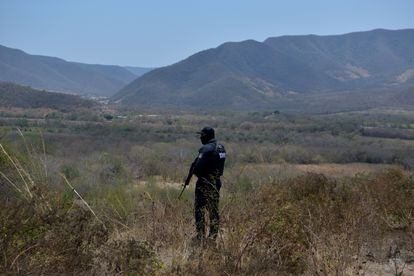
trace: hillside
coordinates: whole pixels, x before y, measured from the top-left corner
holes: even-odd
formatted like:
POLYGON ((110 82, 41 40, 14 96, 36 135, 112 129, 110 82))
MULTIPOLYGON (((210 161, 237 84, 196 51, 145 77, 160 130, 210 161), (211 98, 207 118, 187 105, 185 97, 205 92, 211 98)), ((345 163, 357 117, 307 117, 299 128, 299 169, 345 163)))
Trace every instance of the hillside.
MULTIPOLYGON (((58 58, 45 56, 33 55, 28 54, 20 50, 6 47, 0 45, 0 81, 7 82, 11 82, 31 86, 35 88, 63 92, 75 93, 82 95, 105 96, 110 96, 140 75, 138 68, 132 67, 129 69, 118 66, 110 65, 98 65, 69 62, 58 58)), ((147 68, 140 68, 144 74, 147 68)))
MULTIPOLYGON (((396 89, 414 84, 414 29, 392 31, 379 29, 371 31, 329 36, 306 35, 302 36, 285 36, 266 39, 263 43, 252 40, 225 43, 216 48, 203 51, 173 65, 153 70, 124 87, 112 98, 114 102, 126 105, 140 105, 160 107, 167 106, 179 107, 234 108, 244 109, 249 108, 272 107, 287 99, 304 95, 316 95, 322 93, 334 93, 342 91, 355 92, 366 90, 383 90, 396 89)), ((358 96, 353 92, 352 96, 358 96)))
POLYGON ((82 107, 87 109, 96 105, 96 103, 90 100, 83 99, 78 96, 37 90, 32 88, 9 83, 0 82, 0 107, 8 107, 31 108, 49 108, 61 110, 71 110, 82 107))

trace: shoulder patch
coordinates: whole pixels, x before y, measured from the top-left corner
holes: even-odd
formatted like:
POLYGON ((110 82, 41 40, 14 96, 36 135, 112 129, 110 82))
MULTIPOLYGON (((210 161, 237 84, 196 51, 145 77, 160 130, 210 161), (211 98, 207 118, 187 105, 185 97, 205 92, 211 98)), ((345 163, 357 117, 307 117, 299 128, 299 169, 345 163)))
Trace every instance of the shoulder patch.
POLYGON ((219 155, 220 159, 226 158, 226 153, 224 152, 220 152, 219 155))

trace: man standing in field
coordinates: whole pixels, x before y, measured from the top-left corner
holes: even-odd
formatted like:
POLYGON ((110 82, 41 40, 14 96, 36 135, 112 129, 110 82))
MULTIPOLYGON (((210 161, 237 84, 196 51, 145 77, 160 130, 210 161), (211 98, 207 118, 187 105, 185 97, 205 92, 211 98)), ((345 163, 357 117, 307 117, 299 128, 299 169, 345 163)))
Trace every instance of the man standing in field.
MULTIPOLYGON (((197 235, 197 240, 202 241, 206 237, 205 220, 204 214, 206 209, 208 211, 210 220, 210 227, 208 237, 214 241, 217 236, 219 228, 219 193, 221 186, 221 182, 220 178, 223 174, 226 153, 223 145, 220 144, 216 141, 214 129, 210 127, 204 127, 198 134, 203 145, 199 150, 199 154, 192 164, 190 170, 189 176, 195 174, 198 178, 195 189, 195 219, 197 235)), ((189 178, 187 178, 185 185, 189 185, 189 178)))

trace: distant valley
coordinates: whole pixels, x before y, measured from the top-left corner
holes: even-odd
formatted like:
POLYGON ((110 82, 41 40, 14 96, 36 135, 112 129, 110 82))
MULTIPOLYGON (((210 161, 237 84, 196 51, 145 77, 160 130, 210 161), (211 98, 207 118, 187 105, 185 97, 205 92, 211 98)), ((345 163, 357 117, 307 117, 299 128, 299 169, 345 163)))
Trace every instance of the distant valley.
POLYGON ((5 82, 10 82, 23 85, 28 85, 34 88, 81 95, 88 96, 102 96, 107 97, 111 96, 124 86, 139 76, 151 70, 153 68, 129 67, 124 67, 113 65, 103 65, 87 64, 75 62, 69 62, 59 58, 28 54, 20 50, 6 47, 0 45, 0 81, 5 82))
POLYGON ((160 109, 245 110, 269 109, 293 112, 312 113, 325 113, 368 109, 377 107, 408 106, 414 102, 414 29, 394 30, 375 29, 376 30, 338 35, 321 36, 315 35, 285 36, 269 38, 262 42, 251 40, 225 43, 215 48, 202 51, 172 65, 160 68, 147 68, 127 66, 82 64, 52 57, 31 55, 19 50, 0 46, 0 81, 30 86, 35 89, 54 91, 92 97, 110 97, 110 103, 122 106, 160 109))

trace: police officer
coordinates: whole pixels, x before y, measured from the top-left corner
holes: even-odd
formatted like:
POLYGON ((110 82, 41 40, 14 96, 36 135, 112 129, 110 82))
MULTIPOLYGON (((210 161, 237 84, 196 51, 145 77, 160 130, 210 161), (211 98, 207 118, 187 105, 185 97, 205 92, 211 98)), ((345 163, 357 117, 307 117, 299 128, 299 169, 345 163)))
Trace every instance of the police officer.
POLYGON ((198 156, 193 163, 191 169, 192 171, 198 178, 195 189, 195 218, 197 234, 197 240, 201 240, 205 238, 206 234, 204 213, 206 209, 210 219, 209 239, 215 240, 217 236, 219 228, 219 193, 221 186, 220 176, 223 176, 224 165, 226 157, 226 152, 224 146, 216 142, 214 129, 210 127, 204 127, 198 134, 203 145, 199 150, 198 156))

